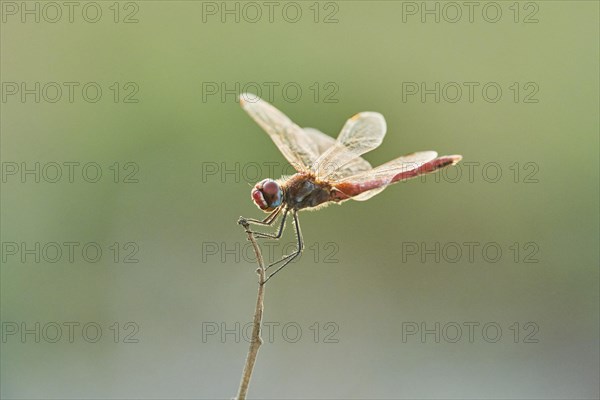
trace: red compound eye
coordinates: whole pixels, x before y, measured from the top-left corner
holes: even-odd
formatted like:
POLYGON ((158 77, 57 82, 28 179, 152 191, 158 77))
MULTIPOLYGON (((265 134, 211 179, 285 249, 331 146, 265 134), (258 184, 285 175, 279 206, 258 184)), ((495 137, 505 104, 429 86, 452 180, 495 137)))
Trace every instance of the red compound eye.
POLYGON ((251 196, 254 202, 259 208, 264 209, 268 207, 267 203, 266 203, 262 193, 260 190, 255 189, 251 191, 251 196))
POLYGON ((263 192, 269 195, 277 195, 279 192, 279 186, 275 181, 269 180, 263 184, 263 192))

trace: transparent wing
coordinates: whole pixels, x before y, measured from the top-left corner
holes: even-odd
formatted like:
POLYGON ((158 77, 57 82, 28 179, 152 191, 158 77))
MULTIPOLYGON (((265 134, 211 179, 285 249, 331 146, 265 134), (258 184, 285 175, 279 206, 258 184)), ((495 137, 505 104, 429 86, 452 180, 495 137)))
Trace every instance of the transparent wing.
POLYGON ((335 139, 328 135, 315 128, 307 127, 303 128, 305 133, 309 139, 309 144, 315 154, 318 154, 317 158, 314 159, 313 162, 324 152, 335 144, 335 139))
POLYGON ((315 146, 311 142, 311 135, 307 135, 306 131, 302 129, 281 112, 270 104, 255 95, 248 93, 242 93, 239 98, 240 104, 245 111, 267 132, 273 141, 284 156, 292 165, 297 171, 308 171, 313 162, 319 157, 320 153, 316 152, 315 146))
MULTIPOLYGON (((329 179, 335 176, 347 176, 342 170, 352 161, 361 155, 372 150, 380 145, 386 132, 386 125, 384 117, 381 114, 373 112, 362 112, 354 116, 347 121, 334 144, 321 155, 315 162, 312 167, 312 171, 316 174, 319 179, 329 179)), ((352 169, 366 166, 365 162, 358 162, 362 165, 352 165, 352 169)))
POLYGON ((458 162, 463 157, 459 156, 446 156, 438 158, 436 151, 423 151, 414 153, 400 157, 366 172, 351 176, 345 178, 335 184, 335 188, 345 195, 355 200, 362 201, 366 200, 381 192, 389 185, 396 182, 418 176, 427 173, 433 172, 438 169, 458 162))
POLYGON ((357 157, 352 160, 345 165, 341 168, 335 171, 328 176, 328 180, 334 182, 339 181, 347 177, 351 176, 367 171, 372 170, 372 167, 370 163, 361 157, 357 157))
MULTIPOLYGON (((371 163, 360 157, 356 157, 342 168, 338 169, 327 178, 332 181, 337 181, 345 177, 357 174, 360 172, 372 169, 371 163)), ((329 136, 314 128, 304 128, 304 130, 310 137, 310 141, 314 151, 320 155, 335 145, 336 140, 329 136)))

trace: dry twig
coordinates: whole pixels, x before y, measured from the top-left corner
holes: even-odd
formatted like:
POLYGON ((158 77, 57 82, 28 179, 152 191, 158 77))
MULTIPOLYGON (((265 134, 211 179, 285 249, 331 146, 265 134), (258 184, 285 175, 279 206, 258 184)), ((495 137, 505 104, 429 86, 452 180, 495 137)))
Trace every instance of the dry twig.
POLYGON ((258 275, 258 290, 256 306, 253 321, 253 327, 251 341, 242 376, 237 396, 236 397, 237 400, 244 400, 246 397, 251 377, 258 352, 262 343, 261 330, 262 319, 264 307, 263 303, 265 286, 266 274, 264 263, 260 249, 246 219, 240 218, 237 222, 244 227, 249 240, 252 244, 256 257, 258 265, 257 271, 258 275))

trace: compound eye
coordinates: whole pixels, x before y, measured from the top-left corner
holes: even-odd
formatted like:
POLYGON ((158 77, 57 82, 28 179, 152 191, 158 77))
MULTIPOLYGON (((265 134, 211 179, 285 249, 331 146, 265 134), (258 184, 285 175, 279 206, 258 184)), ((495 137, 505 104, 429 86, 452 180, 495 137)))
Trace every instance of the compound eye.
POLYGON ((266 203, 262 193, 258 190, 257 189, 253 189, 251 193, 251 196, 254 202, 258 207, 262 209, 266 209, 268 206, 266 203))
POLYGON ((263 184, 263 188, 262 189, 265 194, 273 196, 278 194, 279 192, 279 186, 275 181, 271 180, 269 180, 263 184))

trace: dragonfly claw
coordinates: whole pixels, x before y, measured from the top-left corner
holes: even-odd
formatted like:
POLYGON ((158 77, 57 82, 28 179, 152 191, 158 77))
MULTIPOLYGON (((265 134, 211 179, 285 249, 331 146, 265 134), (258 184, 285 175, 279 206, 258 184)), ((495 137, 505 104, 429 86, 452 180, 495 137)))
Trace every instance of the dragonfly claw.
POLYGON ((249 224, 246 218, 240 216, 237 222, 239 224, 243 226, 247 229, 249 228, 249 224))

